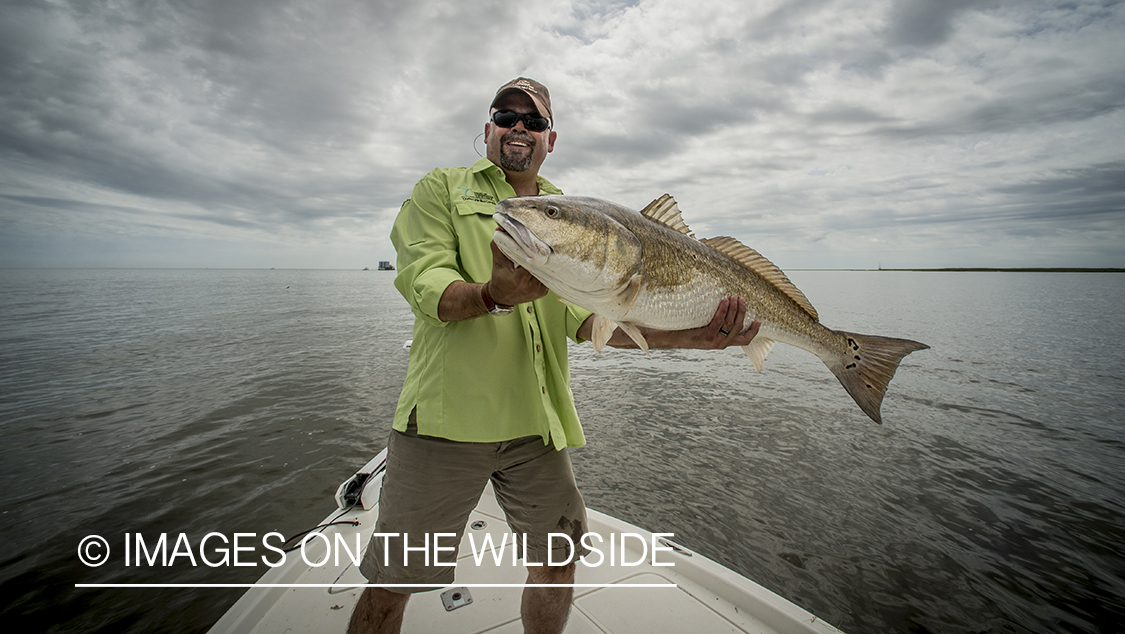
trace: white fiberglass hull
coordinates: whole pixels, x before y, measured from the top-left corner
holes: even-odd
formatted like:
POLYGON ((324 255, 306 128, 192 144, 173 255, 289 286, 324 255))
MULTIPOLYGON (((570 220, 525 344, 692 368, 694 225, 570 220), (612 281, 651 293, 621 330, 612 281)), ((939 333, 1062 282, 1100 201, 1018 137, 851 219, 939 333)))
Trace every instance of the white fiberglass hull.
MULTIPOLYGON (((838 630, 788 601, 719 564, 632 525, 593 510, 587 510, 591 532, 601 535, 605 560, 596 567, 578 563, 573 605, 566 630, 568 634, 671 633, 830 633, 838 630), (625 534, 637 535, 624 540, 626 551, 616 550, 610 563, 608 542, 625 534), (653 552, 641 553, 642 543, 661 545, 654 561, 670 565, 653 566, 653 552)), ((522 560, 514 564, 508 550, 498 566, 491 555, 484 556, 478 565, 469 542, 471 534, 479 551, 486 533, 497 546, 510 531, 489 485, 471 516, 459 552, 455 588, 465 588, 458 596, 461 606, 447 611, 439 590, 418 594, 408 603, 403 633, 476 633, 517 634, 523 631, 519 616, 522 587, 527 575, 522 560)), ((294 550, 281 566, 270 570, 210 629, 211 634, 240 633, 298 633, 345 632, 350 615, 366 580, 345 553, 337 566, 331 559, 323 566, 311 566, 294 550), (315 587, 282 587, 310 583, 315 587)), ((365 510, 357 506, 341 515, 338 508, 325 521, 359 521, 359 526, 333 525, 320 531, 328 538, 311 541, 306 551, 306 559, 317 564, 328 552, 324 544, 333 542, 337 533, 352 547, 357 537, 365 549, 378 514, 377 495, 382 469, 371 469, 385 454, 385 450, 364 471, 375 471, 362 495, 372 508, 365 510)))

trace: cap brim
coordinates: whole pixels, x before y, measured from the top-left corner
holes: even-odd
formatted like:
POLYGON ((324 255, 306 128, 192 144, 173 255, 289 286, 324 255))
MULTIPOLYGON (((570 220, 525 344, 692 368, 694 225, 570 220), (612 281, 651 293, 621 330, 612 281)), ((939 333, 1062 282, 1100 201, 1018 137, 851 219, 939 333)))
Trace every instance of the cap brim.
POLYGON ((526 95, 531 99, 536 108, 539 115, 547 118, 553 123, 553 118, 549 109, 543 101, 536 95, 516 87, 511 87, 498 93, 491 104, 491 108, 496 108, 498 103, 504 98, 514 92, 526 95))

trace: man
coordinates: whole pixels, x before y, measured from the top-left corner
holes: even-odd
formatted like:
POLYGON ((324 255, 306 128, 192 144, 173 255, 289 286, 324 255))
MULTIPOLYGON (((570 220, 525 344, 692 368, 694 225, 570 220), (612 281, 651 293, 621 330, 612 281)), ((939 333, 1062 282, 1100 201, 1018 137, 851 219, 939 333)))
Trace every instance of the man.
MULTIPOLYGON (((556 141, 549 92, 539 82, 521 77, 501 87, 493 100, 485 130, 486 157, 470 167, 438 169, 423 177, 402 207, 390 235, 398 253, 396 285, 416 314, 410 363, 393 424, 376 533, 409 534, 409 565, 402 565, 404 545, 400 539, 372 538, 360 569, 372 584, 416 584, 420 587, 365 588, 352 616, 350 632, 399 632, 409 593, 453 584, 454 567, 424 564, 426 538, 436 533, 455 533, 440 544, 443 549, 459 544, 468 516, 490 478, 513 532, 526 536, 528 564, 548 562, 548 533, 565 533, 577 539, 586 532, 585 505, 575 484, 567 449, 585 444, 570 390, 566 338, 581 342, 591 338, 590 312, 562 303, 523 268, 517 268, 490 240, 497 227, 492 217, 497 201, 516 196, 562 193, 538 173, 556 141)), ((561 632, 569 612, 575 568, 574 562, 564 566, 528 565, 528 584, 559 584, 559 588, 525 588, 520 611, 526 632, 561 632)), ((744 299, 723 299, 710 325, 687 331, 645 331, 651 347, 721 348, 748 344, 758 329, 757 321, 742 335, 746 306, 744 299)), ((608 345, 636 347, 626 334, 616 331, 608 345)), ((551 560, 564 561, 569 552, 555 552, 551 560)), ((443 562, 455 561, 456 554, 443 551, 443 562)))

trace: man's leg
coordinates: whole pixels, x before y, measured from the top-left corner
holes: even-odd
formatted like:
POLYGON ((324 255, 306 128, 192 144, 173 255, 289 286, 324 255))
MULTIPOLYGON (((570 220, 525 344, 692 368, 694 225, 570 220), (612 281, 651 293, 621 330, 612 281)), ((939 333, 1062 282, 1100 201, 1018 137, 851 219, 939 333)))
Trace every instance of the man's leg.
MULTIPOLYGON (((567 586, 558 588, 526 587, 522 595, 521 614, 525 634, 557 634, 563 631, 570 611, 574 588, 567 586)), ((563 566, 528 567, 528 584, 573 584, 575 576, 575 563, 563 566)))
MULTIPOLYGON (((501 461, 504 467, 491 475, 497 500, 505 511, 508 523, 515 534, 523 534, 527 540, 527 561, 546 564, 552 561, 571 563, 557 566, 528 566, 528 584, 573 584, 576 566, 573 561, 589 552, 579 541, 588 528, 585 505, 575 482, 567 450, 556 451, 553 446, 544 444, 539 436, 502 443, 501 461)), ((521 610, 525 632, 538 634, 561 632, 567 620, 573 595, 573 587, 529 588, 523 591, 521 610)))
POLYGON ((382 588, 366 587, 362 593, 352 614, 347 634, 398 634, 401 628, 406 604, 411 595, 393 592, 382 588))
MULTIPOLYGON (((392 536, 388 538, 371 538, 360 565, 360 573, 373 584, 420 584, 397 592, 377 587, 366 587, 354 609, 349 632, 399 632, 410 592, 433 590, 429 584, 453 584, 455 571, 454 567, 426 565, 422 550, 430 535, 449 532, 457 537, 441 540, 446 546, 457 543, 494 467, 490 462, 498 443, 461 443, 392 431, 388 443, 387 465, 379 498, 379 517, 373 532, 392 536), (409 563, 402 561, 405 551, 404 534, 410 535, 409 563)), ((455 554, 443 555, 443 561, 454 561, 455 554)))

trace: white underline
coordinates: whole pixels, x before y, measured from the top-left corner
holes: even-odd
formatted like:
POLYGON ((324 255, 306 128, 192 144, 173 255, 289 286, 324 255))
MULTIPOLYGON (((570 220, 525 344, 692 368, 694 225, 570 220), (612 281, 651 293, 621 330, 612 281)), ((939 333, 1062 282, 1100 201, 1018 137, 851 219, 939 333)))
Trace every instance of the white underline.
POLYGON ((351 583, 313 584, 225 583, 180 584, 166 583, 91 583, 87 584, 77 583, 74 588, 359 588, 363 587, 396 588, 435 588, 544 588, 559 587, 582 588, 664 588, 679 587, 674 583, 615 583, 593 584, 428 584, 357 584, 351 583))

